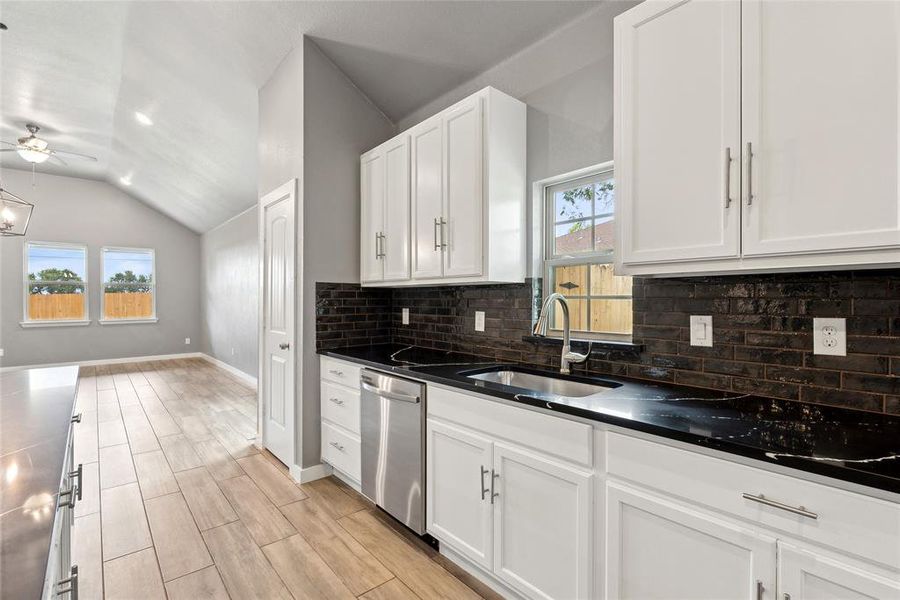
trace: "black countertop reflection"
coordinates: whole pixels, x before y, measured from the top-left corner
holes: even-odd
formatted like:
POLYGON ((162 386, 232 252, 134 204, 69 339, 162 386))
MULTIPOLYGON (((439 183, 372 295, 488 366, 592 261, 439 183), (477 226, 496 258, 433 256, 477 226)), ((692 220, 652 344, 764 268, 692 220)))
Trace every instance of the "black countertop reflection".
POLYGON ((49 554, 61 478, 63 472, 78 376, 78 366, 13 371, 0 374, 0 582, 0 599, 28 599, 41 597, 49 554))
POLYGON ((466 373, 501 365, 466 355, 387 344, 323 351, 322 354, 424 380, 648 433, 900 494, 900 417, 862 411, 776 399, 640 381, 617 377, 592 378, 618 386, 598 396, 572 398, 532 392, 469 378, 466 373))

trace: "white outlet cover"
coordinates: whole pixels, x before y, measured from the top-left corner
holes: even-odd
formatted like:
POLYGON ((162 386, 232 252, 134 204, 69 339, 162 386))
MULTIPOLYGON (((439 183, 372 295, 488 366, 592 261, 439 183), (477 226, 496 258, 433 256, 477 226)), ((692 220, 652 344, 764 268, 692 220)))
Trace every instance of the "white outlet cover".
POLYGON ((485 311, 475 311, 475 331, 480 332, 484 332, 485 328, 485 311))
POLYGON ((693 314, 690 318, 690 346, 713 347, 713 331, 712 316, 708 315, 702 316, 693 314))
POLYGON ((813 345, 813 353, 820 355, 846 356, 846 318, 814 318, 813 345))
POLYGON ((0 348, 0 357, 2 357, 6 354, 5 353, 4 349, 0 348))
POLYGON ((187 337, 185 339, 185 345, 189 345, 191 342, 191 338, 187 337))
POLYGON ((408 308, 402 308, 402 324, 405 325, 409 325, 410 321, 410 309, 408 308))

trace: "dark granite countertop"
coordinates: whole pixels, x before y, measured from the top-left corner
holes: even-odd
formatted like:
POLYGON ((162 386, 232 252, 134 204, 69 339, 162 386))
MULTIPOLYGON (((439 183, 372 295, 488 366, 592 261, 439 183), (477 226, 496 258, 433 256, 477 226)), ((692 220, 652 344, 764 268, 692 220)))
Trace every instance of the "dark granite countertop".
POLYGON ((60 485, 65 459, 78 378, 78 366, 13 371, 0 374, 0 582, 0 598, 5 599, 36 599, 41 598, 49 554, 60 485))
POLYGON ((900 417, 821 405, 648 382, 618 377, 590 377, 617 386, 601 395, 583 398, 571 398, 531 392, 469 378, 464 373, 495 367, 500 364, 465 355, 387 344, 321 351, 326 355, 428 381, 627 428, 895 493, 900 493, 900 417))

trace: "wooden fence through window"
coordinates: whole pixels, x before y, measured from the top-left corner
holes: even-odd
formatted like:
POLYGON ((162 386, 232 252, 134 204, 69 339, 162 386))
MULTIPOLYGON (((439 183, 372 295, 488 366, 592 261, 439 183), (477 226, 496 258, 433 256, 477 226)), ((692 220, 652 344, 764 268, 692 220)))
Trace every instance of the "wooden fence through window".
MULTIPOLYGON (((31 320, 69 320, 86 318, 85 311, 85 296, 81 294, 34 294, 28 296, 29 310, 28 314, 31 320)), ((101 317, 106 319, 127 318, 144 318, 151 317, 153 312, 153 301, 151 293, 104 293, 105 314, 101 317)))

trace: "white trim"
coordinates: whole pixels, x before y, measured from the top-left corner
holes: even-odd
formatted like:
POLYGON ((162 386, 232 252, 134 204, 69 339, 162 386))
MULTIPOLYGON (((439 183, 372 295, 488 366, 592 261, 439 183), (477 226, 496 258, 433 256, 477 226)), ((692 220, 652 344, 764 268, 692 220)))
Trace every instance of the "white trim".
MULTIPOLYGON (((28 309, 29 305, 28 300, 31 283, 28 278, 29 250, 31 245, 52 248, 79 250, 83 251, 83 265, 84 269, 83 280, 79 282, 58 282, 60 284, 80 285, 83 287, 84 307, 83 319, 67 320, 65 324, 74 325, 90 324, 90 298, 88 257, 89 251, 87 244, 67 242, 44 242, 25 239, 23 247, 23 278, 22 301, 23 320, 19 323, 24 327, 39 327, 31 323, 48 323, 53 321, 49 319, 45 321, 31 319, 28 309)), ((51 285, 56 282, 43 282, 51 285)))
POLYGON ((255 202, 253 205, 229 218, 208 230, 202 233, 201 236, 205 235, 214 231, 226 225, 244 215, 259 208, 255 202))
POLYGON ((97 322, 102 325, 117 325, 138 324, 157 323, 159 319, 155 317, 151 318, 137 319, 101 319, 97 322))
POLYGON ((12 366, 0 367, 0 372, 15 371, 34 368, 39 368, 65 366, 93 366, 111 364, 121 364, 152 361, 192 358, 203 358, 203 354, 199 352, 158 355, 153 355, 119 358, 97 359, 81 361, 76 361, 12 366))
POLYGON ((22 321, 18 324, 24 328, 60 327, 75 326, 86 326, 90 325, 91 321, 87 319, 82 320, 48 320, 22 321))
POLYGON ((332 467, 324 463, 321 463, 310 467, 302 468, 296 465, 290 466, 290 473, 293 479, 301 483, 306 483, 327 477, 332 474, 332 467))
POLYGON ((200 353, 202 358, 218 367, 231 373, 246 383, 255 387, 258 382, 257 378, 223 361, 205 353, 200 353))

